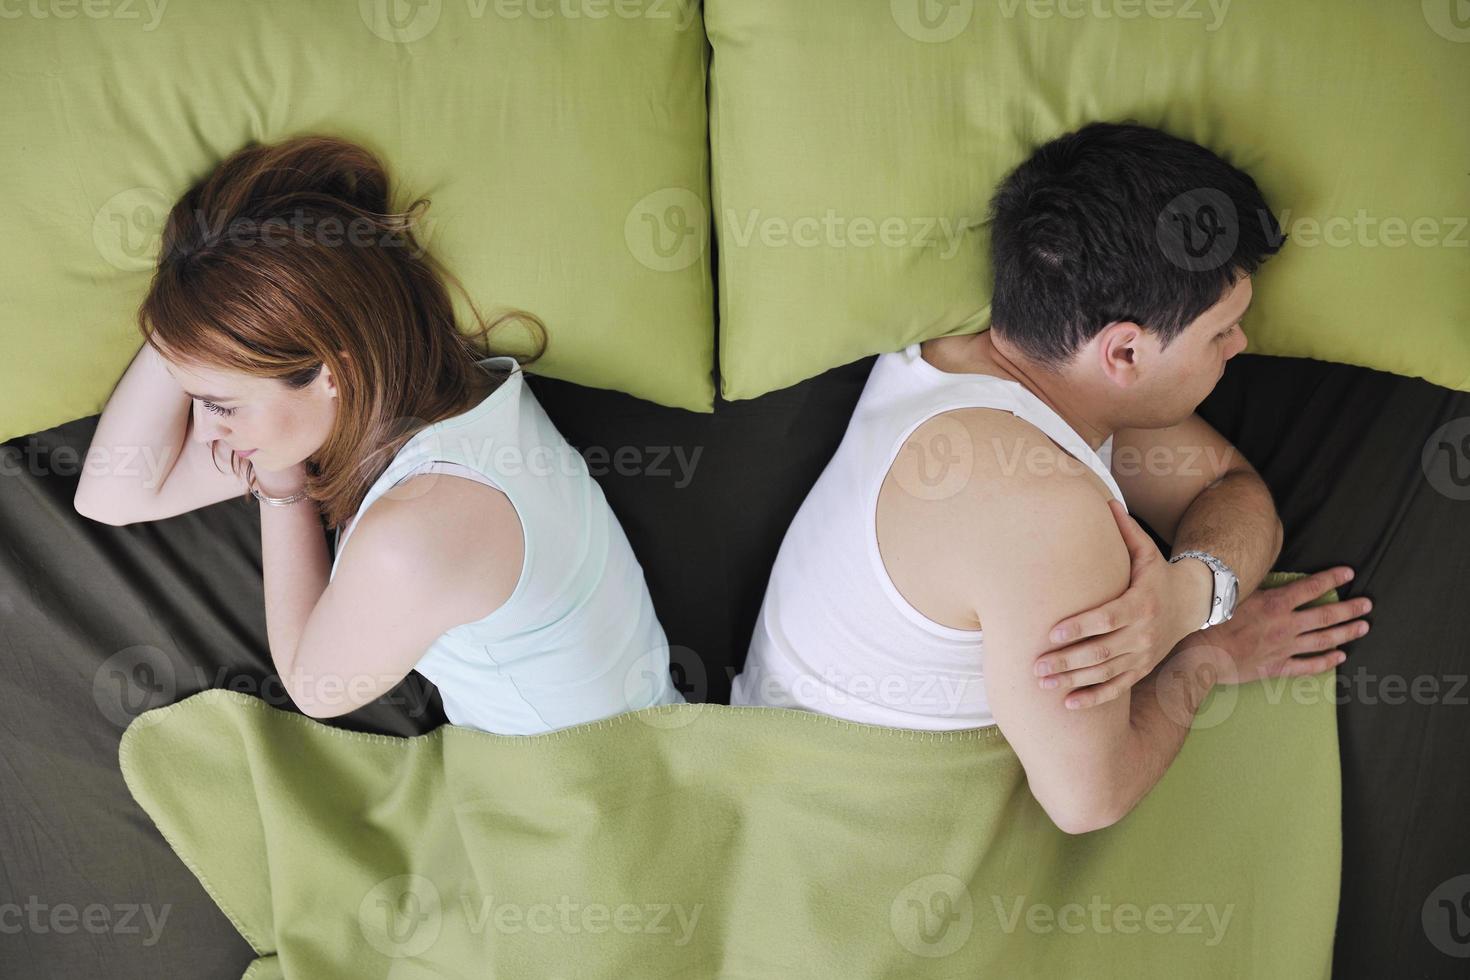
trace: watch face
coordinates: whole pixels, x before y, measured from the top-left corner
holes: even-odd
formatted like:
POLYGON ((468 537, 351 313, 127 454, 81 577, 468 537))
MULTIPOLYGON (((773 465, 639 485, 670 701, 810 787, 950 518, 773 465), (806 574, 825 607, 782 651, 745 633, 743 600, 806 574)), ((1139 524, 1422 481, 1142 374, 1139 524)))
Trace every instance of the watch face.
POLYGON ((1225 590, 1223 613, 1227 618, 1232 615, 1236 604, 1238 591, 1238 584, 1236 579, 1232 576, 1225 590))

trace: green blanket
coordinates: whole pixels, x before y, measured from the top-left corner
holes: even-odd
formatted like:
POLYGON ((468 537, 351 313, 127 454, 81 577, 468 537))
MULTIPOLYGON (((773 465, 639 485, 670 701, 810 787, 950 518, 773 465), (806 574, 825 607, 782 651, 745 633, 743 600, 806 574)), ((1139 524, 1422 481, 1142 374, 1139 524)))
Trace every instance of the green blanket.
POLYGON ((1314 677, 1215 689, 1173 766, 1138 808, 1114 827, 1075 837, 1057 831, 1027 789, 1023 769, 997 727, 930 734, 863 725, 798 711, 695 704, 661 706, 541 736, 497 736, 449 725, 412 739, 342 731, 236 692, 211 690, 137 717, 123 735, 119 760, 130 791, 258 955, 245 977, 361 980, 374 977, 651 978, 864 977, 1328 977, 1341 855, 1339 772, 1333 672, 1314 677))

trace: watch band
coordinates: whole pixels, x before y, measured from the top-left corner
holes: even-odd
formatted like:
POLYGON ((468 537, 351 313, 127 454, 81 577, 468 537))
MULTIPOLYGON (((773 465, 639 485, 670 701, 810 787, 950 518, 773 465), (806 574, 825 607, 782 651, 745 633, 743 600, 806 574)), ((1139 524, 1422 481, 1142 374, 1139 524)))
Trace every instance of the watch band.
POLYGON ((1227 611, 1225 607, 1227 592, 1233 592, 1229 587, 1231 582, 1239 582, 1234 572, 1229 566, 1217 557, 1206 552, 1192 549, 1178 553, 1167 560, 1171 564, 1184 558, 1193 557, 1205 563, 1212 570, 1212 595, 1210 613, 1199 629, 1206 629, 1225 621, 1233 614, 1233 608, 1227 611))

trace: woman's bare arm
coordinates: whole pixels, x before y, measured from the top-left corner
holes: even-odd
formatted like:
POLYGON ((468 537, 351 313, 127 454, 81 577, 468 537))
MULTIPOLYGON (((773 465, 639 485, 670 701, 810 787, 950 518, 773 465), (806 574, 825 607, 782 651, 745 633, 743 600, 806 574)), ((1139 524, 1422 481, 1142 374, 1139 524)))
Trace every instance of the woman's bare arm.
POLYGON ((192 438, 192 401, 165 368, 163 359, 150 344, 144 343, 105 404, 86 458, 73 505, 78 513, 97 521, 115 525, 162 519, 241 495, 247 490, 244 480, 230 470, 228 454, 221 454, 217 468, 212 457, 214 445, 192 438))

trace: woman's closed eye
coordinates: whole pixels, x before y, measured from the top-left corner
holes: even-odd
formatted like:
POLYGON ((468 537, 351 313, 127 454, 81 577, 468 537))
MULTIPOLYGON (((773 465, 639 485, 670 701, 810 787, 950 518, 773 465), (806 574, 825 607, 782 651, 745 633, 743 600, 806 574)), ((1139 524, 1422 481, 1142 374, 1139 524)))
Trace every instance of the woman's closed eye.
POLYGON ((205 400, 201 400, 201 404, 208 410, 216 414, 224 416, 234 415, 235 409, 225 408, 209 401, 205 400))

